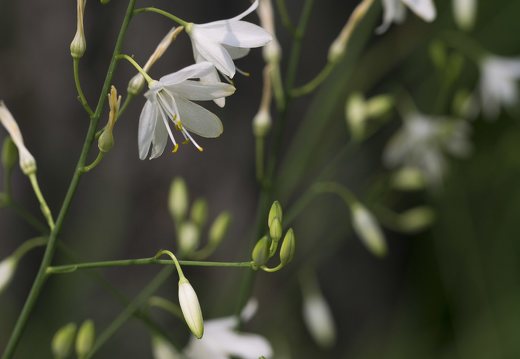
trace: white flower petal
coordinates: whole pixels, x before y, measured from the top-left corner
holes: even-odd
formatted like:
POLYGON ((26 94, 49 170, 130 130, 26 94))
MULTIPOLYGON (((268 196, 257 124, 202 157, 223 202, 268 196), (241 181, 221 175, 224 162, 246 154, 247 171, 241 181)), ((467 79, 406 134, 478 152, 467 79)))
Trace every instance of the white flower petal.
MULTIPOLYGON (((217 71, 215 67, 213 67, 212 71, 211 71, 206 75, 200 78, 200 81, 207 84, 218 83, 220 82, 220 78, 217 71)), ((221 98, 215 99, 214 101, 219 107, 223 108, 225 105, 225 98, 223 97, 221 98)))
POLYGON ((180 118, 183 126, 190 131, 203 137, 210 138, 214 138, 220 136, 223 131, 223 126, 220 120, 216 115, 202 107, 190 101, 179 98, 177 101, 177 105, 179 110, 180 118))
POLYGON ((430 22, 434 20, 436 16, 436 9, 433 0, 400 0, 405 4, 418 16, 424 20, 430 22))
POLYGON ((259 2, 259 0, 255 0, 250 7, 240 14, 234 17, 229 19, 216 21, 204 24, 195 24, 198 26, 202 27, 206 27, 214 25, 219 25, 227 22, 240 20, 246 16, 254 11, 255 11, 258 6, 259 2))
POLYGON ((217 25, 208 24, 204 29, 205 33, 215 41, 229 46, 246 48, 251 48, 263 46, 272 40, 272 36, 260 26, 244 21, 228 21, 228 22, 217 25))
POLYGON ((197 30, 194 25, 192 33, 192 44, 199 55, 207 61, 211 62, 219 71, 231 78, 235 75, 235 66, 230 55, 224 47, 211 39, 210 33, 205 33, 197 30))
POLYGON ((198 78, 202 77, 206 75, 211 71, 213 66, 212 63, 205 61, 188 66, 176 72, 162 77, 159 81, 162 86, 169 86, 177 84, 191 78, 198 78))
POLYGON ((206 101, 228 96, 232 95, 236 91, 235 87, 229 84, 219 82, 215 83, 205 83, 197 81, 187 80, 179 84, 166 88, 170 90, 180 97, 195 101, 206 101))
POLYGON ((406 10, 401 0, 382 0, 383 12, 383 21, 381 25, 376 29, 376 33, 379 34, 386 32, 392 23, 399 23, 403 21, 406 15, 406 10))
POLYGON ((163 112, 157 120, 153 135, 152 148, 150 156, 150 160, 159 157, 163 153, 168 141, 168 133, 166 127, 168 123, 168 119, 163 112))
POLYGON ((248 55, 250 51, 250 48, 234 47, 226 45, 223 45, 224 47, 228 52, 233 60, 239 59, 244 57, 248 55))
POLYGON ((139 121, 138 134, 138 140, 139 158, 142 160, 146 159, 148 153, 152 142, 154 131, 156 126, 157 118, 157 110, 156 106, 149 99, 145 104, 141 113, 139 121))

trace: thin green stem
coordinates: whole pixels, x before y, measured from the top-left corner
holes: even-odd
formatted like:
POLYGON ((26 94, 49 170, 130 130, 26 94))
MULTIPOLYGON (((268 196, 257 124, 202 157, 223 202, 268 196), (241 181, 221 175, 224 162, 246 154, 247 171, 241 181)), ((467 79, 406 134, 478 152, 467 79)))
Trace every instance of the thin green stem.
POLYGON ((85 173, 89 172, 93 169, 100 164, 104 157, 104 153, 100 151, 97 156, 95 160, 90 164, 84 167, 83 166, 82 172, 85 173))
POLYGON ((276 4, 280 18, 284 27, 294 35, 296 31, 296 30, 290 18, 289 13, 286 6, 285 0, 276 0, 276 4))
POLYGON ((12 358, 26 326, 31 313, 47 278, 46 269, 51 263, 54 255, 57 239, 65 218, 67 214, 76 191, 82 174, 81 170, 84 166, 86 161, 87 155, 92 145, 101 114, 106 100, 108 91, 117 63, 117 56, 120 52, 126 32, 131 19, 136 0, 129 0, 128 6, 125 15, 116 43, 112 57, 98 102, 95 112, 91 118, 90 124, 78 162, 56 222, 56 225, 51 232, 41 264, 23 308, 18 318, 12 333, 1 359, 8 359, 12 358))
POLYGON ((278 266, 271 268, 264 266, 260 267, 263 271, 271 273, 276 272, 282 269, 284 266, 281 262, 278 266))
POLYGON ((317 76, 306 84, 300 87, 294 88, 291 92, 291 97, 299 97, 308 94, 312 92, 322 83, 326 80, 336 65, 335 63, 328 62, 325 67, 321 70, 317 76))
POLYGON ((131 56, 125 54, 121 54, 116 57, 119 59, 124 59, 131 63, 145 79, 149 85, 154 81, 146 72, 131 56))
POLYGON ((79 75, 79 58, 74 58, 73 61, 73 71, 75 84, 78 95, 78 98, 83 107, 89 116, 91 118, 94 113, 92 109, 91 109, 85 96, 82 89, 80 80, 79 75))
POLYGON ((37 178, 35 171, 34 173, 29 174, 29 178, 34 192, 39 202, 41 211, 45 218, 51 231, 54 229, 55 225, 54 219, 52 215, 51 211, 41 191, 37 178))
POLYGON ((28 252, 35 248, 44 246, 47 242, 47 238, 45 237, 37 237, 28 240, 23 243, 17 248, 13 254, 14 257, 17 261, 21 258, 28 252))
POLYGON ((257 180, 260 181, 263 179, 264 171, 264 144, 265 140, 264 136, 256 136, 255 139, 255 154, 256 162, 255 160, 256 168, 256 172, 257 180))
POLYGON ((168 300, 161 297, 156 296, 152 297, 148 300, 148 306, 159 308, 163 310, 184 321, 184 317, 182 313, 182 311, 180 307, 174 303, 168 300))
POLYGON ((133 14, 138 14, 147 12, 151 12, 159 14, 166 17, 171 20, 185 27, 190 23, 170 13, 155 7, 147 7, 145 8, 140 8, 135 10, 133 14))

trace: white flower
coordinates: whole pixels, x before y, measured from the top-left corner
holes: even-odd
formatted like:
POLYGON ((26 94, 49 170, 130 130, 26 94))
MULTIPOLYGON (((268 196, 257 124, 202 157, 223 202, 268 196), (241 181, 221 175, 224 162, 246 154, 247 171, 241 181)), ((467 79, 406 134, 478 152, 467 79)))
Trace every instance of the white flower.
POLYGON ((23 173, 27 175, 36 172, 36 161, 32 155, 25 146, 23 138, 20 130, 16 121, 10 112, 5 105, 4 101, 0 101, 0 122, 6 129, 16 146, 18 150, 19 154, 19 163, 23 173))
POLYGON ((406 12, 405 5, 417 15, 427 22, 432 22, 436 17, 436 9, 433 0, 382 0, 383 8, 383 23, 377 28, 376 32, 380 34, 386 31, 392 23, 402 23, 406 16, 406 12))
POLYGON ((383 256, 386 254, 387 248, 384 235, 377 221, 369 211, 360 203, 356 202, 351 205, 352 219, 352 225, 355 232, 359 236, 363 243, 374 255, 383 256))
POLYGON ((198 299, 197 295, 193 288, 187 279, 182 275, 179 281, 179 287, 178 291, 180 306, 184 317, 187 324, 191 331, 198 339, 202 338, 204 331, 204 327, 202 313, 198 299))
MULTIPOLYGON (((227 359, 234 357, 245 359, 257 359, 262 356, 268 358, 272 356, 272 348, 268 341, 260 335, 244 333, 239 333, 235 331, 239 321, 237 317, 229 317, 206 321, 204 324, 205 328, 205 334, 203 338, 199 340, 192 337, 184 351, 184 355, 189 359, 227 359)), ((254 313, 256 306, 256 302, 250 302, 243 311, 242 316, 243 321, 249 319, 254 313)))
POLYGON ((8 257, 0 262, 0 293, 4 290, 7 285, 8 285, 12 278, 16 269, 17 263, 16 259, 13 257, 8 257))
POLYGON ((453 0, 452 3, 454 18, 457 25, 462 29, 467 31, 472 29, 475 22, 477 10, 477 0, 453 0))
POLYGON ((430 117, 417 113, 411 113, 406 117, 402 128, 389 142, 384 153, 384 161, 388 166, 393 167, 402 165, 412 167, 421 171, 427 181, 431 184, 438 184, 444 173, 446 165, 445 155, 449 154, 459 158, 466 157, 471 151, 471 145, 469 141, 470 128, 467 123, 462 120, 439 117, 430 117))
POLYGON ((322 294, 317 290, 304 292, 303 303, 303 318, 308 329, 315 341, 321 346, 326 348, 330 347, 335 343, 336 335, 335 326, 332 313, 328 304, 322 294))
POLYGON ((198 81, 188 80, 192 78, 200 78, 215 70, 210 62, 202 62, 163 77, 159 80, 151 83, 145 95, 147 101, 144 106, 139 121, 138 142, 140 159, 145 159, 151 146, 150 160, 159 156, 163 153, 169 136, 174 146, 173 153, 177 150, 178 146, 170 126, 170 121, 183 136, 185 141, 191 141, 201 152, 203 148, 198 145, 188 131, 209 138, 218 137, 223 131, 222 123, 216 115, 191 101, 205 101, 228 96, 234 93, 235 89, 232 85, 217 82, 209 84, 203 84, 198 81))
MULTIPOLYGON (((258 0, 256 0, 248 9, 241 14, 231 19, 216 21, 204 24, 195 24, 191 23, 186 26, 186 31, 189 35, 191 39, 195 62, 199 63, 203 61, 209 61, 215 66, 216 70, 214 68, 201 78, 201 81, 208 84, 219 82, 219 77, 216 69, 229 78, 234 78, 236 70, 233 60, 241 58, 247 55, 250 48, 260 47, 268 43, 272 39, 271 35, 262 28, 254 24, 240 20, 256 9, 258 5, 258 0)), ((214 100, 218 105, 223 107, 226 101, 222 98, 214 100)))
POLYGON ((481 72, 480 87, 481 103, 484 114, 488 117, 494 118, 498 115, 502 106, 511 106, 517 103, 518 99, 518 93, 517 82, 520 78, 520 58, 507 58, 490 55, 484 58, 480 64, 481 72))

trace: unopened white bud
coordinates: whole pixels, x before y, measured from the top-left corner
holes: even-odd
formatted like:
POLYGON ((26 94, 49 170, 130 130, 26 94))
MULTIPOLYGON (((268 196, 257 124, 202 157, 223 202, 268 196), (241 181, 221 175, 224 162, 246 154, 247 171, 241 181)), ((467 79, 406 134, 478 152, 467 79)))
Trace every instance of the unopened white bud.
POLYGON ((86 0, 77 0, 77 29, 74 37, 70 45, 71 56, 74 58, 81 58, 84 54, 86 50, 86 41, 84 31, 84 13, 86 0))
POLYGON ((179 281, 179 300, 182 312, 186 322, 189 328, 196 338, 200 339, 203 335, 204 329, 203 318, 201 308, 198 299, 197 295, 193 288, 189 282, 185 277, 181 277, 179 281))
POLYGON ((328 55, 328 61, 331 63, 335 63, 345 54, 346 46, 346 42, 342 40, 344 39, 338 38, 337 39, 333 41, 333 42, 329 48, 328 55))
POLYGON ((168 342, 162 338, 158 336, 154 336, 152 339, 152 350, 154 359, 181 359, 182 357, 172 345, 168 342))
POLYGON ((182 220, 186 215, 188 208, 188 191, 185 182, 182 178, 178 177, 172 181, 171 187, 170 185, 169 199, 168 203, 170 212, 173 218, 178 221, 182 220))
POLYGON ((264 109, 260 109, 253 119, 253 132, 256 137, 265 137, 271 128, 272 124, 271 116, 268 110, 264 109))
POLYGON ((182 255, 189 255, 194 252, 197 248, 199 244, 199 230, 195 224, 191 222, 184 222, 181 226, 179 230, 179 250, 182 255))
POLYGON ((352 221, 353 229, 360 238, 363 244, 375 255, 380 256, 384 256, 387 251, 386 241, 383 233, 378 223, 371 213, 362 205, 357 202, 351 205, 352 221))
POLYGON ((127 92, 130 94, 134 95, 134 96, 139 94, 142 90, 143 89, 145 84, 145 80, 143 76, 139 73, 138 73, 130 80, 127 88, 127 92))
POLYGON ((366 104, 366 112, 368 117, 373 118, 379 118, 387 114, 392 108, 394 104, 393 97, 388 95, 379 95, 373 97, 366 101, 365 106, 366 104))
POLYGON ((5 289, 12 279, 16 270, 17 264, 15 257, 10 256, 12 257, 8 257, 0 262, 0 293, 5 289))
POLYGON ((263 57, 265 62, 268 63, 279 63, 281 58, 281 48, 279 43, 276 38, 273 37, 272 41, 265 45, 262 50, 263 57))
POLYGON ((303 304, 303 316, 306 326, 315 342, 323 348, 329 348, 334 345, 336 338, 336 329, 332 313, 328 304, 322 294, 316 289, 304 293, 303 304))

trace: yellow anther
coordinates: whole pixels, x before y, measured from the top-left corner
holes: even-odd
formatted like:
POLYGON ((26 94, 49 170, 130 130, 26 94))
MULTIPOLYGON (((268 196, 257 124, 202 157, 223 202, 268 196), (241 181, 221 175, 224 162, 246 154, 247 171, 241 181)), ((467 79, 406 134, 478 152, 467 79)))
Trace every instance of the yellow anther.
POLYGON ((178 151, 179 145, 177 144, 175 144, 173 149, 172 152, 172 153, 176 153, 178 151))
POLYGON ((197 147, 197 149, 201 152, 203 152, 203 148, 201 147, 197 147))
POLYGON ((182 144, 188 144, 190 142, 189 139, 187 139, 183 141, 182 144))

